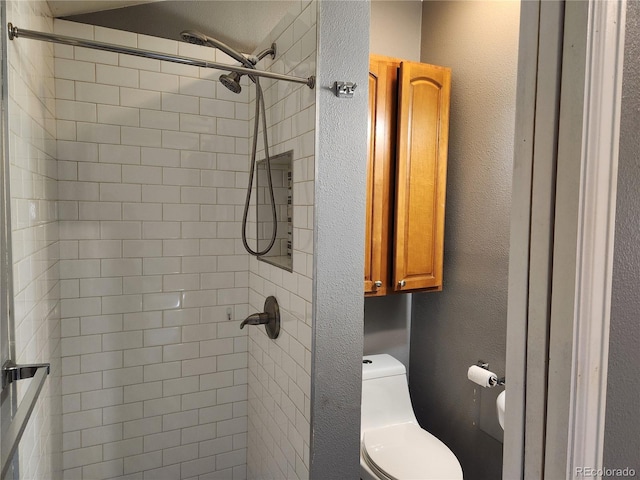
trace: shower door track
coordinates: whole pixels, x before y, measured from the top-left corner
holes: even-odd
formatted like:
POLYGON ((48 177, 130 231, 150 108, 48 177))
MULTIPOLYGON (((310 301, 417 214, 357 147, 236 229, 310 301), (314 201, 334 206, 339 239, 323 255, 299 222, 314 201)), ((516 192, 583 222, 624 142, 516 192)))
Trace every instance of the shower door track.
POLYGON ((254 76, 286 81, 305 85, 312 89, 315 87, 315 75, 305 78, 269 72, 238 66, 230 65, 174 55, 95 41, 23 29, 8 23, 8 36, 11 41, 17 38, 25 38, 61 44, 95 49, 154 59, 187 65, 223 70, 254 76))

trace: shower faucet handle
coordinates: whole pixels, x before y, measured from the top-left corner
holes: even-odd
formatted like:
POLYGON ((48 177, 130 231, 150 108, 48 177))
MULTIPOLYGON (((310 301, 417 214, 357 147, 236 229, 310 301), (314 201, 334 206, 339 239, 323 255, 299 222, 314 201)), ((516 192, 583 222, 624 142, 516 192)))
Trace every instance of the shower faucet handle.
POLYGON ((240 329, 244 328, 245 325, 260 325, 269 323, 270 318, 269 313, 255 313, 247 317, 241 324, 240 329))
POLYGON ((243 329, 245 325, 265 325, 265 330, 270 339, 275 339, 279 336, 280 326, 280 316, 279 307, 276 299, 274 296, 270 296, 265 300, 264 307, 264 312, 251 314, 241 323, 240 328, 243 329))

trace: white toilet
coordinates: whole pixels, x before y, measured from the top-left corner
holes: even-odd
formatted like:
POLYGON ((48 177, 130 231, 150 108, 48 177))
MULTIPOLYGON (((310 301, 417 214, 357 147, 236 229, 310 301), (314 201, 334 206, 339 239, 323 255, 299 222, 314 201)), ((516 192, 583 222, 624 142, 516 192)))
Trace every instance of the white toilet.
POLYGON ((448 447, 434 436, 420 427, 414 414, 409 394, 405 366, 389 354, 363 356, 363 380, 361 414, 361 480, 463 480, 463 475, 460 463, 448 447))

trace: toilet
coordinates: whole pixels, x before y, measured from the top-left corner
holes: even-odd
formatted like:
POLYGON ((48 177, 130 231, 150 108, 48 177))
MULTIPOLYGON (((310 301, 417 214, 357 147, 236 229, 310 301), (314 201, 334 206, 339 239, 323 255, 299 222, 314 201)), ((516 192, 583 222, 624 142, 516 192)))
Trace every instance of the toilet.
POLYGON ((420 427, 414 414, 409 394, 405 366, 389 354, 363 356, 363 378, 361 412, 361 452, 360 459, 362 480, 463 480, 462 467, 453 452, 442 442, 434 436, 420 427))

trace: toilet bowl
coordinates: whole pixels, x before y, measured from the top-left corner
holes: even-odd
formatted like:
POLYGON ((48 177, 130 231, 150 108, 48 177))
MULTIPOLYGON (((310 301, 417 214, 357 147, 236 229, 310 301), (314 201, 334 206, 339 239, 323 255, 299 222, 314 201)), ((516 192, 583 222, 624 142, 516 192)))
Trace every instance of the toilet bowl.
POLYGON ((361 452, 360 459, 362 480, 463 480, 463 475, 460 464, 456 457, 443 442, 419 426, 411 404, 404 365, 390 355, 383 354, 363 357, 363 380, 361 414, 361 452))

